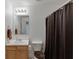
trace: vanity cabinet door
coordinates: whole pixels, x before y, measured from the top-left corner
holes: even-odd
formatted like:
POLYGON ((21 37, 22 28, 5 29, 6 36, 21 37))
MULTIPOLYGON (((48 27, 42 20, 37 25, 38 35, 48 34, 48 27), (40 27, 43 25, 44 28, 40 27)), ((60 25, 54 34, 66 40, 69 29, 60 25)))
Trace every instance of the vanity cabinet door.
POLYGON ((16 59, 16 51, 7 50, 6 53, 6 59, 16 59))
POLYGON ((6 59, 16 59, 16 47, 14 46, 6 46, 6 59))
POLYGON ((15 59, 28 59, 28 56, 27 51, 23 51, 21 50, 22 51, 17 51, 17 58, 15 59))
POLYGON ((29 59, 28 56, 28 47, 26 46, 18 46, 17 49, 17 58, 15 59, 29 59))

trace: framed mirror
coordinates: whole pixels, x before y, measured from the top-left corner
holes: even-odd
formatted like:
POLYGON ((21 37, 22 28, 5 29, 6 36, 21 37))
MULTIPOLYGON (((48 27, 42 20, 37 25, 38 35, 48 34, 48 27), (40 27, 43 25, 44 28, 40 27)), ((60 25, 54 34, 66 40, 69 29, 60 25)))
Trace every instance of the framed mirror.
POLYGON ((22 35, 28 35, 29 33, 29 16, 23 15, 16 15, 16 16, 14 20, 15 33, 15 35, 21 34, 22 35))

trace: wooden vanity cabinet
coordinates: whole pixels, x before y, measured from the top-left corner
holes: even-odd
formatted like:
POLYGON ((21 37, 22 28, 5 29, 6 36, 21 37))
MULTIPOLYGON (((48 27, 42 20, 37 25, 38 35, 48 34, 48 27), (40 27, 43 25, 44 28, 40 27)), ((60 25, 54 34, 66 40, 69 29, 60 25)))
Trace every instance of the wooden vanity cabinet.
POLYGON ((6 59, 29 59, 28 46, 6 46, 6 59))
POLYGON ((16 51, 8 51, 7 49, 6 54, 6 59, 16 59, 16 51))
POLYGON ((16 59, 29 59, 28 56, 28 47, 26 46, 18 46, 17 48, 17 52, 16 55, 17 53, 16 59))

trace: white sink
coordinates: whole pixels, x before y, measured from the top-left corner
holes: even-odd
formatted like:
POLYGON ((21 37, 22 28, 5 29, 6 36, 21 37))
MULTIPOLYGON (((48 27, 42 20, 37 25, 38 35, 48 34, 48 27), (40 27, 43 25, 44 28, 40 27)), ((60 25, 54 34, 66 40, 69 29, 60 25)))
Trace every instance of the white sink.
POLYGON ((15 40, 11 40, 5 45, 29 45, 29 40, 26 40, 19 39, 15 40))

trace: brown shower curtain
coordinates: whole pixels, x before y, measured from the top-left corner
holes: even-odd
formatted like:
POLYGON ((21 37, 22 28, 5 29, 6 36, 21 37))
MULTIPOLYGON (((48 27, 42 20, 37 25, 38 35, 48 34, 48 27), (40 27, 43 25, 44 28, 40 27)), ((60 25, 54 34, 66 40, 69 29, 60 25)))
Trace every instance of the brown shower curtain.
POLYGON ((65 6, 65 43, 66 41, 65 46, 65 59, 73 59, 73 5, 74 4, 70 3, 69 4, 65 6))
POLYGON ((59 9, 55 12, 47 17, 46 20, 46 42, 45 55, 45 59, 73 59, 73 4, 70 2, 64 6, 63 7, 59 9))
POLYGON ((51 16, 50 16, 46 18, 46 45, 45 54, 45 58, 48 59, 49 58, 50 59, 54 57, 54 53, 53 53, 55 49, 54 48, 54 43, 55 45, 54 38, 54 20, 52 20, 54 17, 54 13, 51 18, 51 16), (49 19, 50 19, 50 20, 49 21, 49 19), (52 38, 52 36, 53 36, 53 37, 52 38), (52 48, 52 46, 53 46, 53 47, 52 48), (52 50, 51 51, 51 49, 52 49, 52 50), (49 57, 50 56, 52 57, 49 57))

